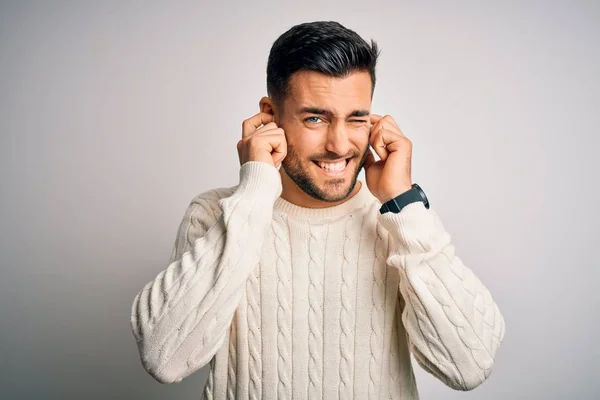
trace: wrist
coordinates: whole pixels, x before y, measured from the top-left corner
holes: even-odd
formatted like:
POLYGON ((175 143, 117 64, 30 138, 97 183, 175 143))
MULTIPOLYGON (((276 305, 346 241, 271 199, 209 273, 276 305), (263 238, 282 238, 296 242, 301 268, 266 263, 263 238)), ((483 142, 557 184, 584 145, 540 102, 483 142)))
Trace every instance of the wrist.
POLYGON ((379 201, 383 204, 407 192, 412 189, 412 185, 408 185, 410 186, 405 186, 393 192, 390 192, 390 194, 385 194, 379 197, 379 201))
POLYGON ((261 161, 249 161, 240 166, 239 177, 239 184, 235 194, 243 196, 251 195, 252 196, 256 194, 271 196, 274 200, 281 194, 282 188, 281 177, 278 170, 272 164, 261 161))
POLYGON ((425 194, 422 189, 417 183, 411 185, 411 189, 400 194, 392 199, 387 201, 383 203, 380 209, 380 213, 384 214, 388 212, 399 213, 403 208, 409 204, 416 202, 422 202, 425 206, 425 208, 429 209, 429 202, 425 194))

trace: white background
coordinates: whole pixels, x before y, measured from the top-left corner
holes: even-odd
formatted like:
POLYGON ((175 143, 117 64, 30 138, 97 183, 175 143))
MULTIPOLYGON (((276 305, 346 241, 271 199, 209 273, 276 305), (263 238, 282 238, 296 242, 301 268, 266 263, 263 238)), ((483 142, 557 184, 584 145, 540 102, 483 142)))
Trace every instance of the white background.
POLYGON ((239 167, 236 150, 242 120, 258 112, 258 100, 266 94, 265 69, 270 46, 281 33, 300 22, 334 19, 382 47, 372 112, 392 115, 413 143, 413 181, 421 184, 451 235, 459 256, 489 288, 506 320, 506 333, 490 378, 472 392, 454 392, 415 365, 421 399, 593 399, 600 393, 597 340, 600 336, 598 289, 600 222, 599 208, 600 3, 593 1, 350 2, 332 1, 271 2, 29 1, 0 2, 0 396, 4 399, 199 399, 206 375, 205 369, 174 385, 159 385, 143 370, 128 319, 134 295, 166 266, 177 228, 191 198, 207 189, 237 185, 239 167))

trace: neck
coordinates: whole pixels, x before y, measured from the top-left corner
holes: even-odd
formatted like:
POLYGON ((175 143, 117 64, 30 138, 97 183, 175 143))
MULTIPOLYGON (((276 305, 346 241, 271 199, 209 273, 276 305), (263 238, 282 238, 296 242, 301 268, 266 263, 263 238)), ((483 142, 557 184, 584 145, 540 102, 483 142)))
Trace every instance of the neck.
POLYGON ((288 202, 300 207, 313 209, 333 207, 344 203, 352 198, 360 191, 362 183, 358 181, 350 194, 345 198, 336 202, 328 202, 316 199, 305 192, 293 181, 285 171, 284 168, 280 168, 279 172, 280 172, 282 183, 282 193, 280 197, 288 202))

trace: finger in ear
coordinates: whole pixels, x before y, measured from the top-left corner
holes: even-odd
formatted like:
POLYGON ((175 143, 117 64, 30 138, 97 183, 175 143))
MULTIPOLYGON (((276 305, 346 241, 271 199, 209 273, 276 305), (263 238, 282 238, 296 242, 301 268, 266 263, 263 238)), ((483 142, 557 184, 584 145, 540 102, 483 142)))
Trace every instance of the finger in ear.
POLYGON ((371 137, 369 141, 373 149, 381 160, 385 160, 388 156, 388 152, 385 146, 386 146, 383 138, 383 134, 384 128, 381 128, 375 132, 371 137))

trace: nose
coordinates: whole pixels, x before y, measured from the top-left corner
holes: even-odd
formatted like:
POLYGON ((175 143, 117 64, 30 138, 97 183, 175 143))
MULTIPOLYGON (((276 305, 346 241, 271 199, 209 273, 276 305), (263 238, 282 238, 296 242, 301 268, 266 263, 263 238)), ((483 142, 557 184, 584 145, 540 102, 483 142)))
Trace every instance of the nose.
POLYGON ((330 152, 338 155, 341 157, 347 156, 351 148, 351 144, 349 138, 348 133, 343 123, 334 123, 336 124, 331 124, 328 130, 327 135, 325 148, 330 152))

